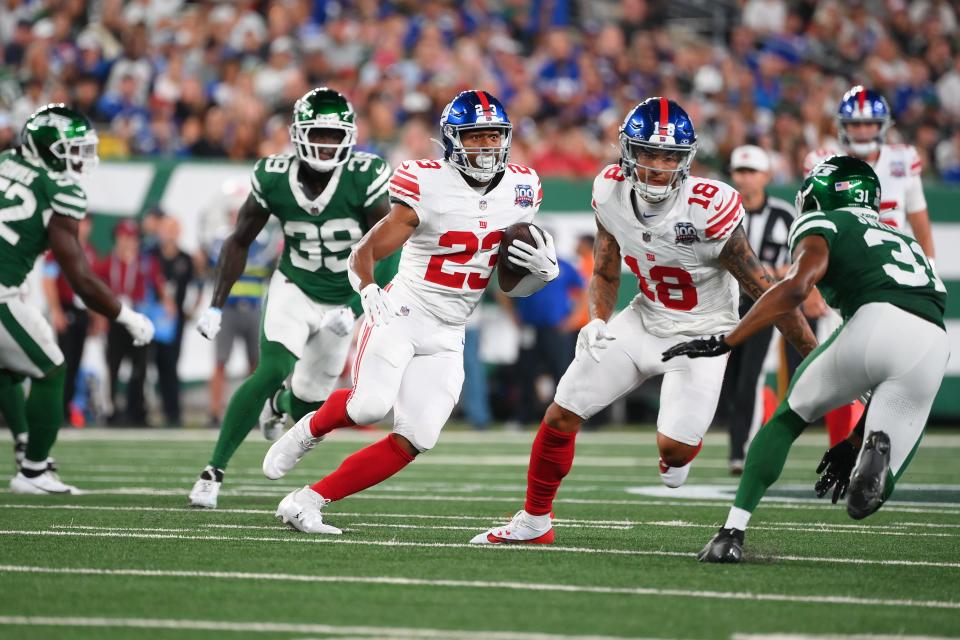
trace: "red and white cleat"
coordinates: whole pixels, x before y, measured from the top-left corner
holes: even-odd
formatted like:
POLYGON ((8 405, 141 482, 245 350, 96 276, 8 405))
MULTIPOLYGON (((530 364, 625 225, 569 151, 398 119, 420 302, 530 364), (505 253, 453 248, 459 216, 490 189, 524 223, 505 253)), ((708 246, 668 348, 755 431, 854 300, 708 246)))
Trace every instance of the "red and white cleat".
POLYGON ((551 544, 555 541, 550 515, 537 516, 529 514, 523 510, 519 510, 509 524, 494 528, 479 534, 470 540, 470 544, 551 544))
POLYGON ((692 462, 688 462, 686 465, 679 467, 673 467, 667 466, 661 458, 658 463, 660 476, 663 483, 670 488, 678 488, 685 483, 689 474, 692 462))

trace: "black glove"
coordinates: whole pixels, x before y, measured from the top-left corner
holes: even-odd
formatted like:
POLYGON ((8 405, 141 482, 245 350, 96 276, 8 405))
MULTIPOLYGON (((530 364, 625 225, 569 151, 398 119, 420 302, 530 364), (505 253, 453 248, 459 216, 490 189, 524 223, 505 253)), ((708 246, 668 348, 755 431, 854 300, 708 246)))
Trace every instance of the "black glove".
POLYGON ((817 474, 823 474, 814 486, 817 497, 821 498, 833 487, 832 503, 836 504, 839 499, 845 497, 850 480, 851 474, 857 460, 858 450, 850 441, 844 440, 825 452, 816 470, 817 474))
POLYGON ((724 340, 723 336, 718 337, 714 336, 706 339, 697 339, 675 345, 662 353, 662 361, 665 362, 675 357, 682 356, 687 356, 691 358, 704 357, 712 357, 722 355, 729 352, 731 348, 724 340))

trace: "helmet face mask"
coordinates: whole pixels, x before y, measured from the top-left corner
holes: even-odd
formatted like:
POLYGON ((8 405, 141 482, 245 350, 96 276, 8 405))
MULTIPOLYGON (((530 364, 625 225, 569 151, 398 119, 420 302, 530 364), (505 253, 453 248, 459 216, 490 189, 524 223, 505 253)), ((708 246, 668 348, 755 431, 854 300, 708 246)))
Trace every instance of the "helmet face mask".
POLYGON ((29 117, 22 130, 23 152, 25 157, 32 162, 44 166, 52 172, 64 174, 74 179, 90 173, 98 166, 99 160, 97 153, 98 136, 87 118, 80 113, 61 104, 52 104, 44 106, 29 117))
POLYGON ((850 89, 841 100, 836 118, 838 137, 843 146, 856 156, 865 157, 879 151, 889 129, 893 123, 889 106, 883 96, 859 85, 850 89), (877 124, 876 133, 867 139, 863 139, 856 135, 851 135, 847 126, 858 123, 877 124))
POLYGON ((689 173, 698 146, 692 123, 685 111, 674 102, 661 97, 654 97, 643 101, 628 113, 620 129, 619 139, 620 149, 620 164, 626 179, 639 196, 649 203, 657 203, 665 200, 680 189, 689 173))
POLYGON ((328 172, 347 162, 357 139, 357 132, 353 107, 347 99, 338 92, 325 88, 318 88, 309 92, 299 99, 294 107, 294 119, 290 127, 290 136, 299 159, 318 172, 328 172))
POLYGON ((444 158, 464 174, 481 183, 486 183, 505 170, 508 161, 512 135, 512 126, 504 109, 497 99, 483 91, 463 91, 445 107, 441 119, 441 135, 444 148, 444 158), (476 146, 464 144, 465 133, 495 130, 499 132, 499 146, 476 146))

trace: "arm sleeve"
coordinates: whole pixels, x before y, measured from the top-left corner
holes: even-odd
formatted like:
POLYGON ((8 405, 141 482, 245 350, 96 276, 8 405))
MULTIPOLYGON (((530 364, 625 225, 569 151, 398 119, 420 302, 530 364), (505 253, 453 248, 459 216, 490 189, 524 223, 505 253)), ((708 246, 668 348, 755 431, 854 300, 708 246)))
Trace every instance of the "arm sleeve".
POLYGON ((719 190, 714 196, 705 211, 699 203, 692 205, 703 221, 701 225, 704 240, 710 254, 714 258, 718 258, 728 240, 735 230, 742 224, 745 214, 742 204, 742 197, 737 191, 728 185, 721 183, 713 182, 712 184, 719 186, 719 190))
POLYGON ((373 156, 369 173, 369 177, 365 189, 363 207, 365 211, 375 207, 381 199, 388 198, 388 183, 391 178, 391 171, 388 163, 381 158, 373 156))
POLYGON ((388 191, 391 202, 406 205, 415 211, 421 223, 427 222, 428 216, 425 209, 421 204, 421 180, 412 162, 404 162, 393 172, 388 184, 388 191))
POLYGON ((72 184, 65 186, 56 186, 52 191, 50 201, 53 212, 59 215, 63 215, 74 219, 81 220, 85 217, 88 205, 87 197, 82 187, 76 184, 72 184))

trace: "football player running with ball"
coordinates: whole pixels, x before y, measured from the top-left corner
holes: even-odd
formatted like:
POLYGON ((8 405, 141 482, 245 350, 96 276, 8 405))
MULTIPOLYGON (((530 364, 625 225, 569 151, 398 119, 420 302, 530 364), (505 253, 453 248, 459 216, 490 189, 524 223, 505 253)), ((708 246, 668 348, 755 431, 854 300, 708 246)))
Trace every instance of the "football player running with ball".
POLYGON ((223 307, 233 286, 244 271, 250 246, 273 214, 280 220, 284 236, 284 248, 279 267, 270 280, 261 325, 261 352, 257 368, 230 399, 213 454, 188 496, 192 507, 216 508, 226 466, 257 420, 266 439, 277 440, 288 414, 297 419, 321 406, 333 389, 345 366, 353 336, 355 316, 350 304, 357 298, 347 278, 347 261, 351 249, 364 233, 388 213, 387 183, 391 171, 379 156, 353 150, 357 137, 354 108, 343 95, 329 88, 316 88, 296 101, 290 133, 297 154, 271 156, 257 161, 251 177, 251 193, 239 210, 237 225, 220 252, 212 303, 197 322, 200 333, 212 341, 219 331, 223 307), (283 383, 292 372, 289 390, 283 383))
MULTIPOLYGON (((554 535, 550 516, 555 495, 573 463, 575 437, 583 421, 654 376, 663 376, 657 438, 660 477, 669 488, 683 485, 716 409, 727 359, 693 361, 686 358, 661 363, 661 351, 676 343, 676 336, 700 336, 724 333, 738 322, 739 285, 755 299, 773 282, 750 247, 741 222, 744 214, 739 193, 720 181, 687 176, 698 144, 692 123, 686 112, 673 101, 658 96, 645 100, 628 113, 620 129, 621 162, 604 168, 594 181, 593 199, 597 228, 594 275, 589 287, 591 321, 579 332, 576 357, 559 383, 554 401, 547 409, 531 451, 525 507, 508 524, 479 534, 470 541, 477 544, 518 543, 553 543, 554 535), (621 257, 639 281, 640 291, 627 309, 613 315, 621 276, 621 257)), ((799 311, 780 317, 779 330, 804 354, 816 347, 816 339, 799 311)))
MULTIPOLYGON (((464 376, 462 358, 465 322, 479 301, 491 277, 505 229, 516 223, 531 222, 543 198, 539 177, 529 167, 508 163, 512 126, 500 102, 484 90, 461 92, 444 110, 440 121, 444 159, 403 162, 390 179, 391 212, 356 245, 350 259, 350 278, 355 289, 360 293, 365 313, 352 389, 336 390, 316 413, 307 415, 272 446, 263 461, 263 472, 271 479, 281 478, 333 429, 380 420, 394 409, 394 433, 350 455, 338 468, 317 483, 291 492, 278 504, 277 517, 297 529, 312 533, 339 534, 341 530, 323 522, 321 510, 327 505, 388 479, 435 445, 459 395, 464 376), (398 275, 384 291, 373 280, 373 263, 403 246, 398 275)), ((559 269, 551 237, 530 226, 533 244, 514 240, 507 249, 510 263, 526 273, 507 293, 514 296, 532 294, 558 275, 559 269)))
POLYGON ((121 303, 92 271, 78 239, 78 225, 87 213, 87 198, 78 178, 97 167, 97 134, 85 116, 61 104, 50 104, 33 113, 24 124, 20 148, 0 153, 0 343, 0 406, 10 424, 27 422, 28 434, 25 456, 10 484, 11 492, 33 494, 77 494, 77 489, 60 481, 49 455, 64 419, 63 395, 66 376, 64 357, 52 328, 39 311, 20 300, 25 281, 39 256, 49 247, 72 288, 88 308, 117 321, 129 331, 136 346, 149 344, 155 331, 149 319, 121 303), (24 405, 20 380, 21 375, 32 379, 30 394, 24 405))
POLYGON ((769 486, 778 479, 792 444, 810 422, 868 392, 872 392, 863 435, 857 432, 827 452, 817 472, 825 472, 816 487, 819 496, 835 485, 834 502, 847 491, 846 508, 852 519, 863 519, 876 511, 888 499, 918 446, 932 403, 943 379, 950 350, 944 323, 946 292, 918 241, 880 222, 881 190, 878 177, 866 162, 849 156, 835 156, 818 165, 804 182, 797 196, 797 217, 788 236, 794 262, 787 276, 763 296, 726 337, 692 340, 665 351, 665 359, 681 356, 696 358, 722 355, 777 319, 794 312, 816 285, 830 306, 839 308, 845 322, 832 336, 803 361, 774 417, 759 431, 749 451, 734 503, 723 527, 698 555, 704 562, 740 562, 747 523, 769 486))

